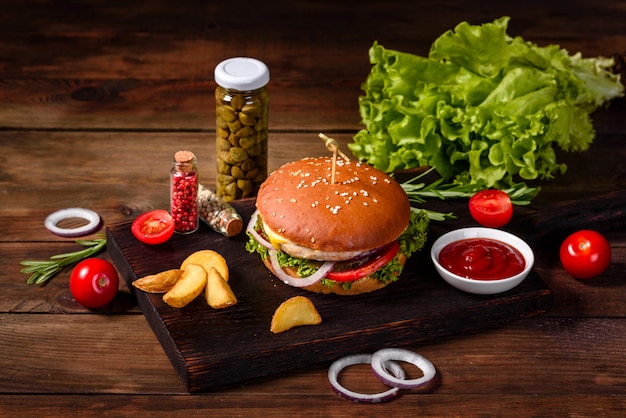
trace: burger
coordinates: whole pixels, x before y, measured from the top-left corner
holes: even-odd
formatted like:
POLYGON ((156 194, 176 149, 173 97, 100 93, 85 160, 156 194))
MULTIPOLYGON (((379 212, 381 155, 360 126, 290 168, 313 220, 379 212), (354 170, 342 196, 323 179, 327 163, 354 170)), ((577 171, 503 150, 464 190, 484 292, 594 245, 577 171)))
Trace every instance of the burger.
POLYGON ((408 257, 423 247, 426 241, 428 218, 426 211, 411 208, 408 197, 400 184, 388 175, 364 163, 328 157, 301 159, 284 165, 269 175, 258 191, 255 211, 247 227, 248 241, 245 248, 252 253, 258 252, 267 268, 284 283, 316 293, 354 295, 378 290, 397 280, 408 257))

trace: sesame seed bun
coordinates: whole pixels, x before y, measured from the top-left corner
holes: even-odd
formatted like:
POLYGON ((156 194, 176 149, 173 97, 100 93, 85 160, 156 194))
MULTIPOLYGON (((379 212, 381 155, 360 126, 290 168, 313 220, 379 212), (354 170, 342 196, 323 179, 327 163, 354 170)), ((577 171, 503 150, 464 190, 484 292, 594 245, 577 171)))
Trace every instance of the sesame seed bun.
POLYGON ((321 260, 345 260, 365 251, 378 248, 397 239, 407 228, 410 218, 410 205, 407 195, 399 184, 388 175, 364 163, 337 158, 334 183, 332 181, 332 157, 317 157, 295 161, 284 165, 272 173, 261 186, 257 196, 257 209, 266 227, 284 252, 296 257, 321 260))

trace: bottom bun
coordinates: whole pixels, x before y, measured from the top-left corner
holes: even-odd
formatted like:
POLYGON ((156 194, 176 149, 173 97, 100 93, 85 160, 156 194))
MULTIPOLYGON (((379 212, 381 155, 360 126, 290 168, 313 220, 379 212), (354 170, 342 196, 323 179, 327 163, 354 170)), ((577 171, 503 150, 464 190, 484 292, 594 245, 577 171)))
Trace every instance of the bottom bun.
MULTIPOLYGON (((324 294, 351 295, 355 295, 372 292, 383 288, 392 282, 384 283, 370 276, 366 276, 353 282, 348 290, 342 286, 343 282, 334 282, 332 286, 327 286, 320 281, 312 285, 300 288, 310 292, 324 294)), ((398 260, 403 267, 407 259, 407 258, 404 254, 398 253, 398 260)), ((283 268, 284 272, 294 277, 297 277, 295 269, 287 268, 283 268)), ((270 271, 275 274, 268 256, 263 262, 270 271)))

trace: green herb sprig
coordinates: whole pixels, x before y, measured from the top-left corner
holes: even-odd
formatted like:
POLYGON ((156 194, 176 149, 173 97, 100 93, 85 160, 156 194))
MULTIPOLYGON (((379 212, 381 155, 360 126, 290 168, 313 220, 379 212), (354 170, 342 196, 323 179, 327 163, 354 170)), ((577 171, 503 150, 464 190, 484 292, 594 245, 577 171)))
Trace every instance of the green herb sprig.
MULTIPOLYGON (((435 166, 412 178, 400 184, 407 194, 411 202, 421 204, 426 203, 429 198, 437 198, 441 200, 459 198, 469 198, 477 192, 486 188, 483 184, 467 184, 445 183, 442 177, 428 184, 419 181, 425 176, 435 170, 435 166)), ((503 189, 509 196, 513 205, 528 205, 531 201, 539 192, 539 188, 528 187, 525 183, 514 183, 511 188, 503 189)), ((444 213, 427 210, 430 219, 440 221, 447 219, 453 219, 456 217, 451 213, 444 214, 444 213)))
POLYGON ((96 254, 106 247, 106 238, 97 238, 92 240, 76 240, 75 242, 87 248, 79 251, 69 253, 59 254, 51 256, 49 260, 24 260, 19 263, 26 267, 21 270, 21 273, 30 274, 26 284, 30 285, 35 284, 41 285, 45 283, 66 267, 96 254))

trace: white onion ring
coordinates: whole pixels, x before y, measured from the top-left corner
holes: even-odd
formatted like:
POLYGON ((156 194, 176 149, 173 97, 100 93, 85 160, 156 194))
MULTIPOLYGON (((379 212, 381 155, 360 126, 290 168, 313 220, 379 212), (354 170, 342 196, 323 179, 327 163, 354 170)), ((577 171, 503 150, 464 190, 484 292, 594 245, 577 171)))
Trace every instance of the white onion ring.
POLYGON ((336 262, 324 262, 317 271, 309 276, 303 278, 293 277, 283 271, 279 263, 277 255, 277 251, 273 249, 269 249, 268 251, 272 268, 276 276, 285 283, 291 286, 300 288, 312 285, 321 280, 334 266, 336 262))
POLYGON ((381 381, 386 384, 401 389, 414 389, 425 385, 432 381, 436 374, 436 369, 432 363, 424 357, 418 354, 408 350, 394 348, 380 349, 372 355, 371 364, 374 372, 381 381), (385 367, 389 363, 394 360, 402 361, 413 364, 422 371, 423 376, 419 378, 410 380, 400 379, 391 374, 385 367))
POLYGON ((261 245, 268 249, 272 249, 273 245, 267 240, 263 237, 255 230, 255 226, 257 222, 258 216, 258 210, 255 210, 251 216, 251 218, 247 226, 246 231, 252 235, 261 245))
POLYGON ((45 227, 51 232, 62 237, 75 237, 87 235, 99 229, 101 220, 100 216, 95 212, 91 210, 82 208, 66 208, 54 212, 47 217, 44 222, 45 227), (80 218, 88 221, 88 224, 75 228, 61 228, 56 225, 61 221, 70 218, 80 218))
POLYGON ((267 248, 272 268, 276 276, 285 283, 293 287, 304 287, 312 285, 321 280, 334 266, 336 262, 324 262, 317 271, 308 277, 302 278, 292 277, 283 271, 278 261, 277 251, 270 242, 261 236, 255 229, 258 217, 258 210, 255 210, 252 215, 246 229, 261 245, 267 248))
MULTIPOLYGON (((352 391, 341 385, 338 381, 339 374, 347 367, 358 364, 370 364, 372 360, 372 355, 368 354, 358 354, 343 357, 333 362, 328 371, 328 378, 331 386, 336 393, 345 398, 354 402, 369 403, 379 403, 388 401, 395 397, 399 392, 399 388, 393 387, 387 391, 374 394, 365 394, 352 391)), ((395 376, 400 379, 404 379, 405 373, 401 366, 393 361, 389 361, 386 365, 395 376)))

